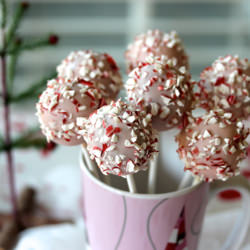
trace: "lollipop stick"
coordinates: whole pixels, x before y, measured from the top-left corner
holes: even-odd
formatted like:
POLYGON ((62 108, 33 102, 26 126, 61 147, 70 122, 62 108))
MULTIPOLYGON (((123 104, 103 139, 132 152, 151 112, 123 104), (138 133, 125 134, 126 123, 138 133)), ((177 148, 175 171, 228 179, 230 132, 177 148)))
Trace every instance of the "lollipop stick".
POLYGON ((82 145, 82 152, 87 165, 87 166, 91 172, 92 172, 95 177, 99 179, 100 178, 98 173, 96 164, 91 160, 87 151, 84 145, 82 145))
POLYGON ((197 176, 195 176, 193 180, 192 186, 194 186, 201 182, 201 179, 197 176))
POLYGON ((179 190, 183 189, 187 187, 191 184, 193 179, 193 175, 189 172, 185 172, 185 173, 178 187, 178 191, 179 190))
POLYGON ((156 186, 157 172, 158 159, 158 155, 154 157, 150 162, 149 168, 148 183, 148 193, 151 194, 155 193, 156 186))
POLYGON ((112 186, 111 181, 111 176, 109 175, 103 175, 103 182, 107 184, 108 185, 112 186))
POLYGON ((134 176, 132 174, 128 174, 126 178, 127 178, 128 188, 129 188, 129 192, 133 193, 137 193, 137 188, 136 188, 134 176))

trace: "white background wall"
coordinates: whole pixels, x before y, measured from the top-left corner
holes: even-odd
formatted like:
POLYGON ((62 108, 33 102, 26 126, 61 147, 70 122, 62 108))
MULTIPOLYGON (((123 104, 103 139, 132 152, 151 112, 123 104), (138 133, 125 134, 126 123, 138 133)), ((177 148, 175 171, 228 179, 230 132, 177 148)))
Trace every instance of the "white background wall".
MULTIPOLYGON (((34 52, 28 52, 23 55, 19 63, 17 83, 18 88, 28 85, 32 81, 49 72, 72 50, 91 48, 95 50, 109 52, 116 60, 125 75, 125 68, 123 56, 127 43, 131 41, 135 34, 142 32, 150 28, 158 28, 167 32, 174 29, 179 32, 185 43, 187 51, 190 56, 191 68, 194 78, 198 77, 200 71, 220 55, 231 53, 250 58, 250 0, 244 0, 133 0, 35 0, 30 0, 31 6, 22 24, 19 32, 27 39, 41 36, 49 31, 57 33, 61 39, 58 48, 48 48, 34 52)), ((14 4, 17 0, 7 0, 14 4)))

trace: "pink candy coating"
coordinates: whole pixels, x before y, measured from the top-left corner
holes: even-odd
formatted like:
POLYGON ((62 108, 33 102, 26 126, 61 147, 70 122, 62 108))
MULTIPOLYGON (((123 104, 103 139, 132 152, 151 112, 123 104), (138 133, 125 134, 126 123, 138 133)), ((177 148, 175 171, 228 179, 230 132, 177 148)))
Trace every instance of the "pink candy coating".
POLYGON ((129 74, 129 78, 125 86, 129 101, 141 107, 146 107, 147 111, 153 115, 153 127, 160 131, 167 130, 181 125, 186 113, 191 110, 193 97, 192 94, 192 86, 184 66, 179 68, 175 67, 164 57, 148 57, 146 63, 142 63, 129 74))
POLYGON ((71 52, 61 63, 57 68, 58 76, 74 81, 78 79, 82 79, 93 82, 96 88, 100 89, 101 93, 106 100, 115 99, 123 85, 121 76, 117 65, 113 58, 109 55, 105 53, 97 53, 90 50, 83 50, 79 51, 71 52))
POLYGON ((144 62, 148 56, 160 56, 164 55, 165 56, 172 61, 173 65, 179 67, 184 66, 189 70, 188 58, 185 51, 181 40, 178 35, 176 31, 172 31, 169 33, 165 33, 156 29, 157 30, 150 30, 143 34, 136 36, 134 42, 128 46, 128 48, 125 54, 125 58, 127 62, 128 72, 132 70, 137 67, 140 62, 144 62))
POLYGON ((208 110, 217 107, 223 109, 227 112, 233 113, 233 116, 237 118, 247 118, 250 114, 250 64, 247 59, 241 59, 237 56, 228 55, 224 57, 220 57, 213 63, 211 67, 208 67, 201 73, 198 92, 196 95, 197 103, 200 106, 208 110))
POLYGON ((151 119, 151 115, 135 110, 135 107, 126 104, 119 100, 118 101, 102 107, 92 114, 86 124, 86 131, 84 138, 87 143, 87 149, 89 152, 92 159, 95 159, 103 174, 112 174, 125 177, 126 175, 135 173, 141 170, 146 170, 150 159, 157 151, 157 143, 158 141, 156 131, 152 130, 151 119))
POLYGON ((193 118, 192 116, 188 117, 189 123, 179 134, 176 138, 179 145, 178 151, 180 158, 185 161, 185 169, 190 171, 204 180, 210 182, 217 179, 226 180, 230 177, 239 174, 239 162, 246 157, 246 149, 248 145, 245 140, 248 135, 248 131, 244 129, 243 123, 239 120, 232 120, 232 113, 226 113, 222 110, 214 110, 200 117, 193 118))
POLYGON ((83 136, 82 136, 84 127, 88 117, 90 114, 102 105, 103 99, 99 90, 95 88, 93 83, 83 80, 71 82, 61 78, 48 81, 46 90, 42 93, 36 106, 37 110, 37 116, 38 116, 42 131, 47 138, 48 141, 53 141, 59 144, 72 146, 80 144, 84 142, 83 136))

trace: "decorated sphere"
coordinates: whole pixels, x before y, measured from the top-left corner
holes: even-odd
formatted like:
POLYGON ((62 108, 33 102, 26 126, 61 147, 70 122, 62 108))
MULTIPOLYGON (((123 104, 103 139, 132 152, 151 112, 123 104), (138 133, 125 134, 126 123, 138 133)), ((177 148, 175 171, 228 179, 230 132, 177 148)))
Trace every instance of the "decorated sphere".
POLYGON ((154 128, 160 131, 167 130, 176 127, 181 126, 186 113, 190 111, 192 107, 193 96, 192 93, 192 84, 189 79, 189 77, 184 66, 179 68, 175 67, 168 61, 166 57, 162 56, 163 57, 148 57, 144 63, 140 63, 129 75, 129 79, 126 83, 125 87, 127 91, 128 101, 133 103, 136 105, 146 109, 152 115, 153 125, 154 128))
POLYGON ((86 132, 84 136, 85 140, 87 143, 87 149, 92 159, 95 159, 96 162, 103 174, 112 174, 125 177, 130 174, 133 174, 141 170, 147 170, 149 161, 157 151, 157 133, 152 129, 151 120, 151 115, 137 110, 134 107, 119 100, 118 101, 102 107, 92 114, 91 115, 86 125, 86 132))
POLYGON ((116 99, 119 92, 123 85, 121 76, 117 65, 115 61, 111 56, 106 53, 97 53, 91 50, 81 50, 79 51, 71 52, 61 63, 57 68, 58 76, 64 78, 68 80, 75 81, 79 79, 83 79, 94 83, 95 87, 99 89, 104 98, 108 101, 116 99))
POLYGON ((241 59, 237 56, 228 55, 224 57, 220 57, 209 67, 205 68, 202 72, 200 76, 200 80, 198 84, 198 92, 196 95, 197 105, 209 110, 215 107, 223 109, 227 112, 231 112, 235 118, 247 118, 250 114, 250 64, 247 59, 241 59))
POLYGON ((37 114, 41 127, 41 129, 48 141, 53 141, 59 144, 66 145, 77 145, 84 142, 83 135, 83 129, 90 114, 101 106, 104 102, 101 94, 99 90, 95 88, 93 83, 83 80, 73 82, 60 78, 56 78, 48 81, 46 90, 42 93, 36 106, 37 110, 37 114))
POLYGON ((177 135, 176 139, 179 145, 178 151, 180 158, 185 161, 185 170, 191 171, 194 175, 198 176, 203 180, 210 182, 217 179, 226 180, 230 177, 237 175, 239 172, 239 164, 241 160, 245 158, 247 145, 246 140, 248 135, 248 131, 244 129, 243 123, 239 120, 232 119, 232 113, 225 112, 224 110, 212 110, 201 117, 188 117, 189 122, 187 126, 177 135))
POLYGON ((165 55, 164 56, 171 60, 173 65, 178 67, 185 66, 187 70, 189 68, 188 57, 184 49, 183 44, 176 31, 172 31, 169 33, 165 33, 161 31, 156 29, 157 30, 149 30, 145 33, 137 35, 132 43, 128 47, 125 53, 125 58, 127 62, 128 72, 132 70, 137 67, 140 62, 144 62, 147 57, 150 56, 152 57, 165 55))

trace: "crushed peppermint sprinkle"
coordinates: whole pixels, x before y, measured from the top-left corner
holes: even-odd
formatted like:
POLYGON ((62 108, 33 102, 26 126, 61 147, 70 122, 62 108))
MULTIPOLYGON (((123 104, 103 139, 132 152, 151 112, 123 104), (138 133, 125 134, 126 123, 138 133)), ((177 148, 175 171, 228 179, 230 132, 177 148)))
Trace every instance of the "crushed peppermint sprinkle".
POLYGON ((47 87, 40 97, 38 102, 36 105, 38 118, 40 123, 41 129, 48 141, 53 141, 65 145, 76 145, 80 144, 84 141, 82 136, 84 127, 89 115, 105 103, 99 90, 92 86, 90 82, 82 83, 85 81, 78 81, 72 82, 63 78, 48 80, 47 87))
POLYGON ((97 53, 90 50, 81 50, 72 52, 65 58, 57 68, 58 76, 68 79, 73 81, 81 79, 88 81, 97 88, 100 89, 101 93, 106 100, 115 99, 123 85, 121 76, 119 72, 119 68, 113 58, 109 55, 105 53, 97 53))
POLYGON ((225 180, 232 176, 236 175, 239 171, 239 162, 246 157, 246 150, 248 145, 246 141, 249 131, 245 129, 241 122, 236 119, 230 118, 232 117, 223 111, 225 110, 216 109, 218 110, 213 110, 200 117, 190 117, 188 125, 177 135, 176 140, 179 145, 178 152, 181 159, 183 159, 186 163, 185 170, 191 171, 194 175, 198 175, 203 180, 210 182, 216 179, 225 180), (211 124, 210 120, 217 121, 217 122, 211 124), (220 124, 224 124, 221 128, 220 124))
POLYGON ((129 74, 129 78, 125 85, 127 91, 128 101, 140 106, 142 109, 146 107, 147 111, 153 116, 153 127, 161 131, 176 127, 181 125, 185 113, 191 111, 193 99, 192 90, 192 84, 189 79, 189 75, 181 73, 178 68, 173 66, 166 57, 162 56, 163 57, 148 57, 145 62, 141 63, 129 74))
POLYGON ((129 72, 133 70, 139 63, 145 61, 146 57, 151 56, 151 57, 164 55, 171 61, 174 66, 181 67, 180 70, 184 74, 189 67, 188 61, 188 57, 184 49, 183 44, 176 31, 172 31, 169 33, 165 33, 161 31, 156 29, 157 30, 149 30, 145 33, 136 36, 133 43, 129 44, 126 53, 125 51, 125 56, 127 63, 129 72), (180 66, 184 66, 183 68, 180 66))
POLYGON ((141 170, 146 170, 148 167, 148 162, 157 152, 157 142, 158 144, 157 132, 152 128, 151 121, 151 116, 139 110, 136 110, 134 106, 126 104, 119 100, 116 102, 112 102, 108 105, 102 107, 92 114, 86 124, 84 138, 87 143, 87 150, 89 151, 91 158, 95 160, 103 174, 112 174, 125 177, 126 175, 135 173, 141 170))
POLYGON ((205 68, 202 72, 200 76, 200 80, 197 84, 199 89, 195 95, 197 100, 197 105, 202 107, 208 110, 215 107, 223 109, 227 111, 237 118, 244 118, 250 116, 250 62, 246 59, 241 59, 237 56, 228 55, 224 57, 220 57, 209 67, 205 68))

